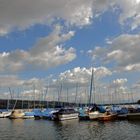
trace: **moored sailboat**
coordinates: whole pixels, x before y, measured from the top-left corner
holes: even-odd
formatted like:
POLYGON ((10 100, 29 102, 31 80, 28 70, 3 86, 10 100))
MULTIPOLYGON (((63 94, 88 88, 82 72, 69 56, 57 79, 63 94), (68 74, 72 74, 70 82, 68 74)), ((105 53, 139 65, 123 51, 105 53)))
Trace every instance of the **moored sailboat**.
POLYGON ((8 117, 11 119, 16 119, 23 118, 25 114, 22 110, 13 110, 10 116, 8 117))
POLYGON ((41 109, 34 109, 34 118, 38 120, 38 119, 42 119, 43 117, 43 113, 41 109))
POLYGON ((44 110, 42 116, 43 119, 47 119, 52 120, 53 116, 53 112, 54 113, 59 111, 56 109, 50 108, 48 108, 44 110))
POLYGON ((117 113, 113 113, 109 110, 107 109, 109 108, 107 108, 105 113, 104 113, 98 117, 98 120, 101 121, 110 121, 118 119, 117 118, 117 113))
POLYGON ((85 108, 79 108, 78 112, 79 110, 79 120, 89 120, 88 107, 83 107, 85 108))
POLYGON ((94 77, 94 73, 92 68, 91 76, 90 85, 90 93, 88 101, 88 107, 86 108, 81 108, 79 111, 79 119, 82 120, 89 120, 90 119, 89 116, 89 109, 91 108, 89 108, 91 105, 92 92, 94 77))
POLYGON ((89 119, 92 120, 97 120, 98 118, 99 116, 100 118, 101 114, 102 116, 105 111, 103 108, 99 107, 95 104, 94 105, 91 109, 90 108, 88 115, 89 113, 89 119))
POLYGON ((11 115, 11 111, 5 110, 0 110, 0 118, 5 118, 10 116, 11 115))
POLYGON ((101 121, 110 121, 118 119, 117 118, 117 114, 106 114, 106 113, 98 117, 98 120, 101 121))
POLYGON ((24 119, 30 119, 34 118, 34 114, 36 114, 32 111, 28 111, 24 112, 23 120, 24 119))

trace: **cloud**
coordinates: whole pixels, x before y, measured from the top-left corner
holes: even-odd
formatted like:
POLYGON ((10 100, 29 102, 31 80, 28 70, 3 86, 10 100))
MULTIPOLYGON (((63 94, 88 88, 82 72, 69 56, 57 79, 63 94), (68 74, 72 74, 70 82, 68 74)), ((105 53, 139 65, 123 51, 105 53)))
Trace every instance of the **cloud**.
POLYGON ((131 28, 132 29, 136 29, 139 25, 140 27, 140 13, 139 15, 140 11, 140 1, 138 0, 132 0, 134 1, 129 0, 125 0, 121 1, 123 0, 119 0, 115 2, 117 3, 116 4, 120 7, 121 11, 119 18, 119 20, 120 24, 125 25, 123 24, 128 24, 131 28))
POLYGON ((73 26, 80 27, 87 25, 89 25, 92 21, 93 20, 106 11, 112 9, 120 9, 119 21, 123 26, 129 19, 129 23, 132 28, 133 29, 137 28, 140 24, 140 18, 139 14, 140 10, 139 11, 140 3, 136 0, 130 1, 132 0, 85 0, 58 0, 60 1, 52 0, 23 0, 25 1, 19 0, 10 0, 12 1, 5 0, 1 0, 0 3, 1 6, 0 11, 0 20, 1 18, 0 27, 0 36, 5 35, 12 31, 17 30, 24 30, 33 26, 36 24, 47 25, 51 25, 54 23, 61 23, 61 21, 64 21, 64 24, 67 25, 73 26))
POLYGON ((8 98, 12 99, 11 98, 25 99, 32 100, 30 99, 34 100, 32 99, 39 99, 37 100, 43 99, 43 97, 45 94, 46 87, 46 83, 45 78, 43 79, 34 77, 30 79, 22 79, 16 75, 0 75, 0 98, 8 98))
POLYGON ((114 67, 118 69, 116 70, 123 71, 131 71, 136 70, 134 71, 139 71, 140 65, 140 54, 139 56, 140 49, 140 45, 139 47, 140 41, 140 35, 138 34, 134 35, 128 34, 123 34, 113 39, 109 45, 108 43, 108 47, 100 48, 102 47, 97 47, 92 51, 90 51, 91 56, 92 54, 92 59, 96 60, 97 59, 101 59, 99 60, 105 63, 114 63, 114 67))
POLYGON ((136 90, 136 89, 140 89, 140 80, 139 80, 133 84, 132 87, 132 88, 136 90))
MULTIPOLYGON (((59 73, 61 74, 57 77, 59 78, 55 80, 54 83, 60 83, 58 84, 62 83, 67 84, 69 86, 74 86, 74 88, 77 83, 81 86, 87 86, 90 82, 92 70, 92 68, 86 69, 88 68, 82 67, 84 68, 77 67, 71 70, 68 70, 62 73, 59 73)), ((96 80, 102 79, 103 77, 111 75, 112 73, 111 71, 104 67, 96 67, 98 68, 94 68, 94 75, 96 80)))
MULTIPOLYGON (((67 93, 68 91, 69 101, 74 102, 75 102, 76 88, 77 86, 77 100, 79 103, 81 99, 82 102, 87 102, 89 95, 89 90, 91 78, 92 70, 92 68, 78 67, 76 67, 70 70, 65 71, 61 73, 57 76, 49 78, 48 81, 49 93, 48 98, 49 96, 51 101, 53 99, 53 95, 55 96, 55 100, 57 100, 58 94, 58 92, 60 92, 61 87, 62 89, 60 100, 66 101, 67 99, 67 93)), ((98 86, 101 84, 101 80, 105 77, 109 76, 113 73, 111 71, 104 67, 98 67, 94 68, 94 75, 95 81, 94 81, 97 86, 98 86)))
POLYGON ((0 35, 4 35, 11 31, 15 29, 22 30, 23 30, 32 26, 36 24, 42 24, 46 25, 47 24, 51 24, 49 23, 55 21, 59 22, 61 19, 65 21, 65 23, 78 26, 81 26, 89 24, 91 19, 92 19, 92 0, 86 0, 88 1, 82 0, 70 0, 72 1, 66 0, 58 0, 60 1, 52 0, 39 0, 41 1, 35 0, 23 0, 25 1, 19 0, 14 0, 10 1, 6 0, 1 0, 0 5, 1 5, 0 12, 0 20, 1 18, 0 27, 0 35))
POLYGON ((113 80, 111 84, 109 84, 108 89, 110 89, 109 93, 110 91, 110 94, 111 92, 110 97, 112 93, 112 95, 116 96, 116 98, 115 101, 116 99, 115 103, 117 100, 117 98, 121 100, 120 101, 124 98, 123 95, 123 94, 126 95, 127 95, 127 94, 129 91, 128 87, 126 85, 128 81, 127 78, 119 78, 121 79, 117 79, 113 80), (118 98, 117 95, 116 94, 118 94, 118 98))
MULTIPOLYGON (((78 101, 81 97, 82 96, 87 96, 90 85, 91 75, 92 68, 86 69, 88 68, 84 68, 76 67, 76 68, 69 70, 65 71, 57 76, 55 76, 55 80, 53 76, 52 76, 40 79, 38 78, 25 79, 23 80, 17 76, 13 75, 6 75, 1 76, 0 84, 2 89, 6 88, 11 87, 12 91, 15 91, 15 94, 13 96, 14 98, 19 96, 19 98, 23 97, 23 99, 33 99, 34 97, 34 90, 37 90, 35 91, 36 95, 36 99, 40 99, 47 98, 49 100, 57 100, 58 94, 59 91, 60 93, 60 87, 62 83, 62 91, 61 100, 66 101, 66 98, 67 92, 66 88, 68 88, 69 96, 69 101, 75 101, 76 84, 78 84, 78 101), (48 86, 48 92, 46 98, 45 96, 46 89, 48 86), (17 91, 17 88, 19 88, 19 91, 17 91), (20 91, 20 96, 19 94, 20 91)), ((110 76, 112 73, 107 68, 103 67, 96 67, 98 68, 94 68, 94 75, 96 82, 107 76, 110 76)), ((2 97, 8 96, 8 94, 1 94, 2 97)), ((87 99, 87 97, 86 97, 86 101, 87 99)))
MULTIPOLYGON (((23 89, 25 90, 21 91, 20 95, 22 96, 19 98, 26 100, 44 100, 44 96, 45 94, 43 90, 39 89, 23 89)), ((45 98, 45 100, 46 100, 46 99, 45 98)))
POLYGON ((126 77, 125 79, 117 79, 113 81, 113 84, 116 86, 120 87, 124 85, 127 81, 126 77))
POLYGON ((40 87, 42 86, 42 88, 45 84, 45 78, 43 79, 36 78, 34 77, 30 79, 24 79, 24 80, 20 78, 16 75, 0 75, 0 86, 1 88, 5 88, 6 86, 6 88, 11 87, 18 87, 18 86, 20 87, 25 86, 34 88, 33 87, 33 86, 40 87))
POLYGON ((42 79, 36 78, 35 77, 30 79, 24 80, 25 81, 21 84, 24 86, 35 88, 37 87, 41 87, 45 86, 45 79, 42 79))
POLYGON ((0 86, 1 88, 5 87, 9 88, 7 87, 21 86, 23 84, 23 80, 19 79, 19 77, 15 75, 1 75, 0 78, 0 86))
POLYGON ((17 50, 9 52, 6 52, 0 53, 0 71, 3 72, 10 72, 10 73, 24 70, 31 69, 45 69, 45 70, 50 68, 55 67, 59 65, 65 64, 75 59, 76 57, 76 53, 74 48, 70 47, 67 49, 64 48, 63 44, 72 37, 74 36, 74 32, 72 31, 67 32, 69 33, 62 33, 62 31, 61 27, 57 25, 54 29, 54 30, 49 36, 38 39, 37 43, 28 51, 21 50, 17 50))
POLYGON ((23 64, 26 58, 28 58, 29 55, 28 52, 27 52, 23 50, 17 50, 10 52, 6 52, 0 53, 0 72, 11 72, 9 73, 19 71, 23 69, 24 69, 24 65, 23 64))

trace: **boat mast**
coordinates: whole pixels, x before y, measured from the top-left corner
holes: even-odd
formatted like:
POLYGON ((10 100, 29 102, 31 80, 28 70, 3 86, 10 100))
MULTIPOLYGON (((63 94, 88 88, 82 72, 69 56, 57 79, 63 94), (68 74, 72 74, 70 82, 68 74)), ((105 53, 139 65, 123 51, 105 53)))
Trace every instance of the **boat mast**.
MULTIPOLYGON (((11 95, 11 100, 13 100, 13 97, 12 92, 10 87, 9 86, 10 97, 11 95)), ((14 105, 12 109, 13 110, 14 110, 17 102, 17 100, 16 100, 14 105)))
POLYGON ((67 107, 69 103, 68 104, 69 100, 68 99, 69 89, 67 87, 67 99, 66 103, 67 101, 67 107))
POLYGON ((33 89, 34 97, 33 106, 34 110, 36 106, 35 99, 36 101, 36 96, 35 85, 33 83, 33 89))
POLYGON ((75 101, 76 106, 77 104, 77 100, 78 88, 78 83, 76 83, 76 88, 75 101))
MULTIPOLYGON (((7 111, 9 108, 10 102, 8 97, 7 104, 7 111)), ((11 99, 12 101, 12 96, 10 87, 8 88, 9 90, 11 99)))
MULTIPOLYGON (((47 101, 48 89, 50 87, 46 86, 44 98, 44 102, 45 104, 45 100, 47 104, 46 104, 47 109, 48 107, 48 99, 47 101)), ((45 106, 45 105, 44 105, 44 106, 45 106)))
POLYGON ((93 98, 93 103, 95 103, 96 99, 95 101, 96 93, 95 81, 95 77, 94 73, 95 75, 94 71, 94 67, 93 69, 93 85, 92 83, 93 89, 93 93, 94 97, 93 95, 94 100, 93 98))
POLYGON ((61 104, 62 100, 61 96, 62 90, 62 84, 61 82, 60 89, 59 91, 58 89, 58 102, 59 106, 63 105, 61 104), (60 101, 61 98, 61 103, 60 101))
POLYGON ((7 104, 7 111, 9 108, 9 99, 8 97, 7 104))
POLYGON ((93 83, 93 67, 92 69, 91 78, 90 87, 90 91, 89 102, 88 103, 90 107, 91 104, 92 95, 93 83))

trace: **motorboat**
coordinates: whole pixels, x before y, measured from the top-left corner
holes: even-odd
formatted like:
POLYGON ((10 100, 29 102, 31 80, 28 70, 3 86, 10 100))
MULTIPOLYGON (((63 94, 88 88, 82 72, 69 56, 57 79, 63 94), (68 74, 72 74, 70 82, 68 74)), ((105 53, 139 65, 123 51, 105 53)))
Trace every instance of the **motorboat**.
POLYGON ((78 117, 79 113, 72 108, 62 108, 58 110, 58 112, 53 113, 52 119, 58 121, 69 120, 74 119, 78 119, 78 117))

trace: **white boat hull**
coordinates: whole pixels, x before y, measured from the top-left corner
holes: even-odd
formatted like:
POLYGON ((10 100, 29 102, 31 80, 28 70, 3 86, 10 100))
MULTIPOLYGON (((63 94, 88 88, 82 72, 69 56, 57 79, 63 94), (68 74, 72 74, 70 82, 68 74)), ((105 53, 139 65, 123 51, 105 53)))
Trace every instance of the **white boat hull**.
POLYGON ((58 117, 60 121, 74 119, 78 119, 78 115, 80 114, 77 113, 73 113, 75 114, 67 114, 59 115, 58 117))
POLYGON ((35 117, 33 116, 25 116, 27 115, 23 116, 23 119, 31 119, 35 117))
POLYGON ((99 118, 103 113, 97 112, 99 111, 95 111, 93 112, 89 112, 89 119, 91 120, 95 120, 99 118))
POLYGON ((1 112, 0 114, 0 118, 5 118, 10 116, 11 114, 11 112, 1 112))
POLYGON ((70 114, 60 114, 52 116, 52 120, 61 121, 74 119, 78 119, 79 118, 78 115, 80 114, 76 113, 72 113, 70 114))

